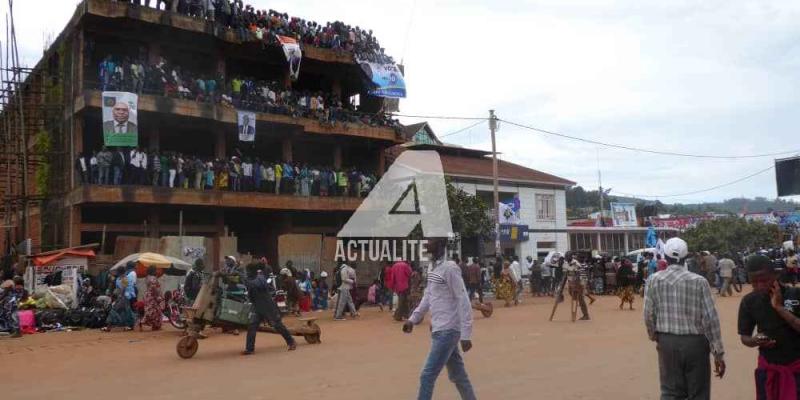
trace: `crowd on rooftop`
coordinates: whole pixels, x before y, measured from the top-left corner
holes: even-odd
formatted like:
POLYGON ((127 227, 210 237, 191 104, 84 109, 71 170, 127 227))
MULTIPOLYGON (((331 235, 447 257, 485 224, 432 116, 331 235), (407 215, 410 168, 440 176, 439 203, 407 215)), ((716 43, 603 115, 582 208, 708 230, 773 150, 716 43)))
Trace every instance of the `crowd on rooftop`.
POLYGON ((369 193, 377 180, 374 174, 353 168, 338 168, 294 162, 263 160, 258 157, 243 156, 240 152, 229 158, 217 158, 186 155, 176 152, 121 148, 109 149, 104 147, 98 151, 81 154, 76 160, 74 166, 81 182, 85 184, 115 185, 128 184, 204 190, 221 190, 241 192, 257 192, 306 196, 340 196, 361 197, 369 193))
POLYGON ((287 36, 297 39, 301 44, 340 51, 352 52, 357 60, 394 64, 392 57, 387 55, 374 36, 372 30, 363 29, 358 26, 352 26, 340 21, 328 22, 324 25, 314 21, 309 21, 274 10, 259 10, 250 5, 246 5, 240 0, 114 0, 117 2, 149 7, 152 5, 156 8, 209 21, 217 28, 230 29, 235 33, 240 41, 259 41, 265 44, 277 44, 275 35, 287 36))

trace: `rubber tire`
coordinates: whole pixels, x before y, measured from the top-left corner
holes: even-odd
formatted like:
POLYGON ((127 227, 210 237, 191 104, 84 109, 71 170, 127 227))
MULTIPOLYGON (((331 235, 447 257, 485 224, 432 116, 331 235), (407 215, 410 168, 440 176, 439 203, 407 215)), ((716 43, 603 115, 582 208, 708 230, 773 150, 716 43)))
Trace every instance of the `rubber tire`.
POLYGON ((309 325, 311 326, 311 327, 316 329, 317 333, 313 334, 305 335, 303 336, 306 342, 310 344, 317 344, 321 343, 321 330, 317 324, 313 323, 309 325))
POLYGON ((177 314, 172 312, 172 308, 168 306, 170 310, 170 314, 168 317, 170 324, 175 328, 179 330, 184 330, 187 328, 187 324, 180 313, 179 311, 177 317, 173 314, 177 314))
POLYGON ((199 345, 198 340, 193 336, 189 335, 181 338, 177 344, 176 349, 177 353, 181 358, 186 359, 192 358, 196 353, 198 349, 199 345))

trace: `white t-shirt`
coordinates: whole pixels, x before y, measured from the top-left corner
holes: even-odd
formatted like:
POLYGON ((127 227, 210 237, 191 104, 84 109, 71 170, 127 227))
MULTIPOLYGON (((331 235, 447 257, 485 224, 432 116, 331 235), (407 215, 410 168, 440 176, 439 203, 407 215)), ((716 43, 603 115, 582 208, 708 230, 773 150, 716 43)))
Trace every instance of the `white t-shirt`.
POLYGON ((510 266, 510 269, 515 280, 516 281, 520 281, 522 278, 522 272, 521 267, 518 261, 513 261, 510 266))

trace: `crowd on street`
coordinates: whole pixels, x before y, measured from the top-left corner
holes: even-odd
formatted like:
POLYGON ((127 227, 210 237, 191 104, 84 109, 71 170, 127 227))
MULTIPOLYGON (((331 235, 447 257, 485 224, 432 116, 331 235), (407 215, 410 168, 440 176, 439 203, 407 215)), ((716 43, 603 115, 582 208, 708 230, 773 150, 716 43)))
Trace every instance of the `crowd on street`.
MULTIPOLYGON (((722 378, 726 369, 720 324, 716 309, 714 287, 718 296, 729 296, 737 273, 743 269, 753 290, 741 298, 738 326, 741 344, 760 349, 755 388, 758 393, 782 393, 795 390, 787 375, 774 376, 782 368, 791 371, 800 364, 800 313, 795 306, 800 299, 800 289, 796 289, 799 259, 792 249, 765 249, 733 255, 704 252, 689 253, 687 243, 676 237, 665 242, 662 255, 645 254, 639 259, 589 258, 577 252, 551 253, 541 264, 527 257, 522 264, 516 256, 496 258, 485 267, 481 260, 450 253, 448 260, 426 265, 401 261, 386 263, 364 293, 359 291, 368 285, 359 283, 356 263, 339 262, 329 278, 327 271, 316 274, 307 268, 296 268, 290 260, 283 266, 271 266, 264 257, 248 265, 246 278, 236 258, 228 255, 219 270, 225 277, 240 276, 227 282, 241 288, 255 305, 269 296, 284 295, 286 300, 285 314, 300 316, 304 313, 331 310, 336 322, 358 317, 361 306, 388 307, 395 321, 404 321, 403 330, 409 333, 427 311, 432 311, 434 328, 458 338, 459 328, 464 352, 470 349, 471 320, 456 322, 464 314, 459 308, 473 302, 483 303, 486 289, 508 307, 519 304, 525 283, 523 271, 527 270, 532 296, 570 296, 580 307, 583 320, 590 321, 588 307, 595 301, 593 294, 617 293, 621 308, 634 309, 635 293, 643 296, 644 323, 650 339, 657 342, 662 393, 679 398, 709 398, 711 370, 707 360, 712 356, 715 375, 722 378), (463 299, 452 294, 464 292, 463 299), (274 281, 272 289, 264 286, 274 281)), ((162 291, 155 266, 146 268, 143 294, 137 293, 137 264, 130 262, 93 277, 85 276, 80 280, 79 304, 103 309, 102 329, 134 330, 137 325, 161 330, 166 304, 173 294, 162 291)), ((18 336, 22 330, 15 311, 38 304, 25 290, 20 275, 2 283, 0 295, 0 328, 18 336)), ((191 304, 209 275, 199 258, 184 279, 183 292, 191 304)), ((256 316, 249 328, 244 355, 253 354, 256 328, 265 319, 280 333, 286 329, 280 321, 281 316, 255 310, 256 316)), ((424 369, 420 391, 431 390, 437 371, 424 369)), ((473 390, 464 374, 456 383, 460 390, 473 390)), ((445 345, 434 337, 431 358, 445 345)), ((296 348, 294 340, 285 333, 289 351, 296 348)))
POLYGON ((355 168, 337 168, 296 163, 264 160, 257 157, 233 156, 227 159, 184 155, 176 152, 121 148, 109 149, 104 147, 97 151, 82 154, 76 159, 74 167, 81 183, 104 185, 149 185, 161 187, 207 190, 222 190, 240 192, 257 192, 306 196, 341 196, 362 197, 369 193, 377 181, 375 174, 360 171, 355 168))
POLYGON ((341 125, 346 128, 348 124, 391 127, 398 131, 400 126, 399 122, 386 113, 363 113, 357 111, 357 107, 348 101, 344 101, 332 93, 320 91, 304 91, 294 90, 284 84, 276 81, 258 80, 252 77, 239 76, 227 77, 222 74, 202 74, 169 62, 163 56, 153 65, 136 58, 107 55, 98 65, 98 87, 104 91, 127 91, 139 94, 144 93, 217 104, 242 110, 314 119, 323 124, 331 126, 341 125))

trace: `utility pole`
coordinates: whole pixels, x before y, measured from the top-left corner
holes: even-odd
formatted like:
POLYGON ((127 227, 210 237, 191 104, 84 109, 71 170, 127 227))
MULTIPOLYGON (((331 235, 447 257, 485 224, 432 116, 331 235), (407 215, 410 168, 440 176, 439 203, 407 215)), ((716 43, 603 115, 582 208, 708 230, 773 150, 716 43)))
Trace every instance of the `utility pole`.
POLYGON ((605 221, 603 216, 604 204, 604 199, 603 201, 604 194, 602 184, 602 180, 600 167, 599 160, 599 149, 597 149, 597 162, 598 182, 598 186, 600 214, 599 215, 600 226, 603 227, 605 226, 605 221))
POLYGON ((489 118, 489 125, 491 134, 492 150, 493 174, 493 191, 495 228, 495 258, 499 257, 501 254, 500 240, 499 207, 498 176, 498 166, 495 135, 497 128, 497 119, 493 110, 489 110, 490 117, 489 118))

